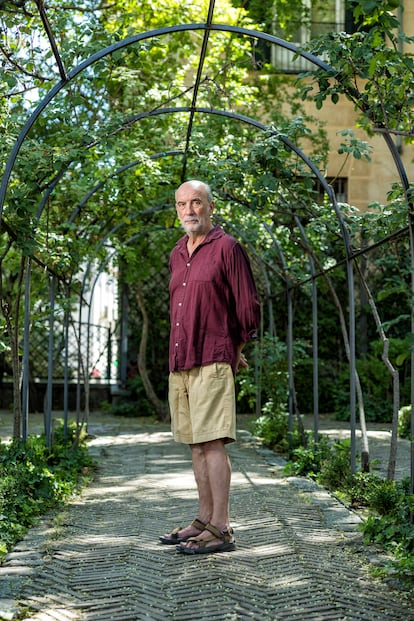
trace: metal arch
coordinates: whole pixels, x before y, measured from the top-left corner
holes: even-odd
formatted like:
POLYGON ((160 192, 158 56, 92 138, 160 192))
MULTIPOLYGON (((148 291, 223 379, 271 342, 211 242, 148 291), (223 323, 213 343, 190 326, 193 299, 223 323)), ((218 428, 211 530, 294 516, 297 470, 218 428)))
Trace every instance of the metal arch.
POLYGON ((202 30, 232 32, 236 34, 265 41, 285 48, 305 58, 319 67, 327 71, 334 71, 331 67, 317 57, 307 52, 301 50, 296 46, 284 40, 269 34, 236 26, 200 23, 191 23, 159 28, 132 36, 104 48, 84 61, 67 73, 67 78, 63 79, 54 86, 38 105, 24 125, 15 143, 8 159, 0 188, 0 218, 1 220, 8 184, 17 156, 26 137, 39 116, 59 92, 72 80, 90 66, 108 55, 129 46, 151 38, 179 32, 202 30))
MULTIPOLYGON (((277 136, 289 149, 297 154, 312 171, 326 191, 337 216, 341 230, 347 258, 347 264, 348 284, 350 300, 349 318, 350 360, 350 390, 351 434, 351 467, 355 472, 356 462, 356 439, 355 435, 356 421, 355 376, 355 308, 354 303, 352 257, 349 234, 340 211, 332 188, 314 164, 299 148, 283 135, 278 135, 277 131, 271 130, 264 124, 249 117, 237 113, 213 109, 196 107, 193 112, 208 114, 214 114, 241 121, 264 131, 268 131, 277 136)), ((293 422, 293 388, 292 384, 293 378, 292 371, 293 363, 292 342, 292 331, 291 300, 288 306, 289 325, 288 346, 288 354, 290 385, 289 390, 289 418, 291 427, 293 422)), ((191 107, 178 107, 174 108, 160 109, 150 112, 144 112, 133 117, 129 122, 135 122, 140 119, 158 115, 185 112, 191 112, 191 107)), ((81 208, 93 194, 103 186, 105 182, 100 182, 92 189, 74 211, 70 221, 74 219, 81 208)), ((111 177, 131 167, 135 164, 131 162, 112 174, 111 177)), ((288 302, 290 297, 288 286, 288 302)), ((123 225, 122 222, 116 229, 123 225)))
MULTIPOLYGON (((135 160, 117 169, 106 178, 95 185, 78 204, 72 213, 68 221, 68 224, 73 223, 79 212, 92 196, 104 186, 108 180, 114 178, 140 164, 141 160, 135 160)), ((157 159, 168 156, 184 155, 184 151, 180 150, 174 150, 170 151, 166 151, 150 155, 150 159, 157 159)), ((152 210, 149 209, 139 213, 148 213, 152 210)))

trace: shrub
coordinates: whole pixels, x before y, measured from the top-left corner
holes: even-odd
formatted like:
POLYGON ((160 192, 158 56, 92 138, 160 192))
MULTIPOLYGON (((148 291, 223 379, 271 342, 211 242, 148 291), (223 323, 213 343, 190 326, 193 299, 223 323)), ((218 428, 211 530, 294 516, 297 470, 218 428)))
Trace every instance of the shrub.
POLYGON ((350 440, 336 441, 332 442, 325 436, 321 436, 317 443, 308 434, 309 441, 306 447, 300 446, 292 451, 291 460, 285 467, 286 474, 290 475, 309 476, 329 489, 336 490, 347 488, 351 480, 350 455, 350 440))
POLYGON ((411 439, 411 415, 412 405, 402 407, 399 411, 398 424, 398 433, 401 438, 411 439))
POLYGON ((351 480, 351 443, 349 439, 334 441, 330 446, 330 453, 322 460, 320 472, 317 481, 329 489, 333 490, 346 489, 349 487, 351 480))
POLYGON ((286 451, 288 447, 288 413, 281 408, 276 407, 272 400, 269 400, 262 410, 263 414, 257 419, 249 423, 249 428, 252 434, 260 439, 264 445, 270 448, 282 451, 286 451))
POLYGON ((311 437, 309 433, 308 438, 307 447, 300 446, 292 450, 289 461, 285 468, 285 473, 289 475, 306 476, 316 479, 319 472, 320 472, 322 461, 328 457, 330 452, 329 442, 327 436, 322 436, 317 444, 311 437))
POLYGON ((380 572, 382 575, 391 573, 412 584, 414 577, 414 526, 412 519, 414 512, 414 496, 408 492, 409 480, 407 479, 401 482, 389 481, 376 481, 368 495, 368 500, 372 512, 362 524, 360 528, 363 533, 365 544, 374 543, 382 546, 393 554, 393 560, 389 561, 380 572))
POLYGON ((85 434, 78 436, 76 425, 72 425, 66 438, 63 432, 63 427, 58 427, 54 434, 54 443, 51 449, 46 446, 45 437, 30 436, 26 442, 15 440, 8 443, 0 443, 0 558, 23 536, 24 532, 36 522, 40 515, 64 502, 75 492, 78 486, 90 476, 94 463, 87 453, 85 434))

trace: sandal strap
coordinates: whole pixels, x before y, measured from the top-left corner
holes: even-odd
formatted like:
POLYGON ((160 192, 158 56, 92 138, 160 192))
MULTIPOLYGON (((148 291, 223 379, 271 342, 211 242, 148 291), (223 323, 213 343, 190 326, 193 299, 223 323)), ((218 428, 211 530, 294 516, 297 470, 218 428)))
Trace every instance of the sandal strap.
POLYGON ((197 543, 199 548, 204 548, 208 542, 214 541, 217 538, 213 535, 210 536, 205 538, 201 538, 200 536, 192 537, 187 540, 187 543, 191 542, 192 543, 197 543))
POLYGON ((229 530, 225 529, 226 530, 221 531, 216 527, 213 525, 209 523, 210 524, 206 525, 205 530, 207 530, 214 535, 215 538, 220 539, 225 543, 228 543, 233 541, 233 530, 230 528, 229 530))
POLYGON ((224 541, 222 532, 216 527, 210 523, 207 526, 206 524, 205 530, 209 531, 215 538, 221 539, 224 541))
POLYGON ((191 526, 201 531, 205 530, 206 524, 197 518, 192 521, 191 526))
POLYGON ((210 523, 205 526, 204 530, 210 531, 211 536, 203 538, 199 536, 192 537, 187 540, 187 543, 191 542, 197 544, 199 548, 205 548, 209 542, 219 539, 223 541, 223 543, 233 543, 234 539, 233 535, 234 533, 232 529, 221 531, 216 527, 210 523))
POLYGON ((181 527, 177 527, 169 534, 173 537, 176 537, 177 536, 179 531, 182 530, 183 527, 179 526, 181 527))

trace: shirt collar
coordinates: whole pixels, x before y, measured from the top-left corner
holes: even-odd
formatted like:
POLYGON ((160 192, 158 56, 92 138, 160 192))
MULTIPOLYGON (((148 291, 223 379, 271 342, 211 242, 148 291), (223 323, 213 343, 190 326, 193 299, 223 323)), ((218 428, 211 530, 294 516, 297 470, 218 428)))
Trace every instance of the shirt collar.
MULTIPOLYGON (((224 235, 224 232, 220 225, 215 225, 209 232, 206 237, 203 241, 202 244, 207 243, 224 235)), ((187 234, 178 240, 178 241, 176 245, 181 249, 182 248, 187 244, 188 239, 188 235, 187 234)))

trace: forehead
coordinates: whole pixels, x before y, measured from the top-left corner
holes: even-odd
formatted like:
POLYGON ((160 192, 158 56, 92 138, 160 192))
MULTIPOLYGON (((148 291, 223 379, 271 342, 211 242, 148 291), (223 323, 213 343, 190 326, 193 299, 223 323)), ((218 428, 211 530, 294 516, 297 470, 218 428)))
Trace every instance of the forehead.
POLYGON ((196 186, 189 184, 184 184, 177 190, 176 195, 176 202, 192 200, 196 199, 205 200, 207 199, 207 193, 203 186, 196 186))

